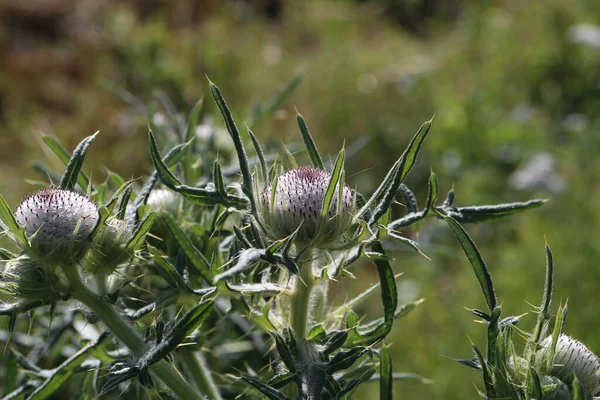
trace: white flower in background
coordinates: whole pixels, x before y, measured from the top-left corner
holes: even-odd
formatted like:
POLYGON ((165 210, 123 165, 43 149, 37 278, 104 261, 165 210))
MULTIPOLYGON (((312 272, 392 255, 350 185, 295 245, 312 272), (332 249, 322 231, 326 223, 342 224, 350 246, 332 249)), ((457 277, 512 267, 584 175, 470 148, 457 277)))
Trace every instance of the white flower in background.
POLYGON ((565 184, 563 178, 555 172, 555 160, 553 156, 547 153, 537 153, 521 167, 510 176, 509 181, 509 185, 513 188, 517 190, 544 189, 548 190, 553 193, 559 193, 565 189, 565 184))
POLYGON ((571 40, 575 43, 582 44, 593 48, 600 49, 600 27, 596 25, 590 24, 579 24, 569 29, 569 36, 571 40))
POLYGON ((146 204, 154 210, 174 214, 178 211, 180 199, 180 196, 174 192, 170 190, 164 189, 153 189, 149 195, 146 204))
MULTIPOLYGON (((556 377, 566 384, 571 384, 575 375, 584 389, 585 393, 589 396, 597 395, 600 391, 600 361, 596 355, 583 344, 567 335, 560 334, 556 347, 552 370, 549 374, 556 377)), ((542 342, 540 354, 544 360, 547 357, 552 341, 551 335, 542 342)))
POLYGON ((321 221, 320 215, 324 198, 331 178, 331 172, 308 167, 304 167, 288 171, 278 176, 273 201, 271 201, 272 187, 270 183, 259 195, 259 215, 268 235, 276 239, 281 239, 290 235, 300 227, 297 238, 302 243, 306 244, 310 242, 318 247, 341 241, 344 232, 352 220, 352 212, 354 208, 354 196, 350 188, 346 185, 343 189, 342 208, 338 211, 338 192, 337 188, 327 215, 320 232, 318 228, 321 221))
POLYGON ((19 225, 23 227, 33 249, 39 256, 46 258, 48 262, 55 263, 76 262, 83 256, 89 245, 89 237, 99 220, 99 214, 96 205, 87 197, 72 191, 52 188, 41 190, 30 195, 18 206, 15 212, 15 217, 19 225))

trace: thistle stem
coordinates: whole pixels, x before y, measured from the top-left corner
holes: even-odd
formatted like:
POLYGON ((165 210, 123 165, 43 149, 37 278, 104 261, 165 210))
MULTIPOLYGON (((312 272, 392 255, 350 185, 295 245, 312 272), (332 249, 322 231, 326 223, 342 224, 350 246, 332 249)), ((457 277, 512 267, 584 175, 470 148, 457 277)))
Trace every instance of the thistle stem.
POLYGON ((213 400, 222 400, 220 393, 210 373, 204 357, 201 352, 194 352, 186 350, 183 350, 178 353, 180 359, 184 364, 187 370, 190 374, 193 380, 195 385, 201 393, 205 393, 207 397, 213 400))
MULTIPOLYGON (((88 289, 82 281, 76 266, 62 267, 65 274, 72 287, 72 297, 85 305, 89 308, 99 317, 115 336, 127 346, 134 354, 138 355, 142 353, 146 350, 146 345, 143 339, 136 330, 131 327, 115 309, 113 306, 88 289)), ((177 371, 166 360, 162 360, 150 367, 150 371, 164 383, 178 398, 188 400, 202 400, 204 397, 193 390, 177 371)))
MULTIPOLYGON (((319 262, 314 259, 312 261, 300 266, 300 273, 297 279, 295 292, 291 297, 291 317, 290 324, 295 334, 297 339, 305 339, 310 329, 309 323, 312 321, 312 314, 315 304, 312 294, 316 281, 313 275, 313 263, 319 262)), ((312 252, 313 257, 316 257, 316 251, 312 252)))

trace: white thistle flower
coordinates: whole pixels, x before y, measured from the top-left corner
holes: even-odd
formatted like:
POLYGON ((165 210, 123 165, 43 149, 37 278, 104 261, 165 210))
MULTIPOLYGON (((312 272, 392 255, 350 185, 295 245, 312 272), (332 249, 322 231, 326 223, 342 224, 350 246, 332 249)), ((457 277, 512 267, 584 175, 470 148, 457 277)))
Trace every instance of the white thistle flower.
POLYGON ((259 195, 259 215, 268 235, 276 239, 281 239, 290 235, 300 227, 297 238, 302 243, 311 243, 318 247, 322 247, 328 244, 341 241, 344 232, 352 222, 352 212, 354 208, 354 196, 348 185, 343 188, 342 208, 338 211, 338 189, 336 192, 320 233, 318 229, 321 219, 320 215, 323 203, 331 177, 331 172, 308 167, 303 167, 288 171, 278 176, 273 201, 271 197, 272 187, 270 183, 259 195))
POLYGON ((99 214, 96 205, 87 197, 72 191, 67 190, 50 188, 41 190, 30 195, 18 206, 15 212, 15 217, 18 223, 25 229, 25 233, 29 240, 32 248, 38 255, 53 263, 76 262, 82 257, 89 244, 88 238, 94 229, 99 219, 99 214))
MULTIPOLYGON (((585 393, 589 396, 597 395, 600 390, 600 361, 596 355, 583 344, 567 335, 561 334, 557 342, 551 375, 555 376, 565 383, 571 384, 575 375, 584 389, 585 393)), ((541 344, 542 348, 540 352, 547 357, 552 340, 549 336, 541 344)))

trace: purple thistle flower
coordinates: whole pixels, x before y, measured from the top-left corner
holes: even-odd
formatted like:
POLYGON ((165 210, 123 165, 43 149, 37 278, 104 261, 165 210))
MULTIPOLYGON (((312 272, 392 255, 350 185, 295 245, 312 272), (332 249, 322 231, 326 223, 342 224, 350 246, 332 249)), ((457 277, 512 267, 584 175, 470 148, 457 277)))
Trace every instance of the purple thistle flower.
POLYGON ((30 195, 18 206, 15 212, 16 221, 24 228, 33 250, 48 261, 57 263, 66 262, 76 262, 82 257, 88 245, 88 239, 99 219, 99 214, 96 205, 87 197, 72 191, 67 190, 50 188, 41 190, 30 195))
POLYGON ((260 202, 259 209, 262 222, 269 235, 276 239, 281 239, 290 235, 300 227, 297 237, 302 243, 312 243, 317 246, 322 246, 332 243, 341 241, 344 232, 352 220, 352 211, 354 207, 354 196, 349 186, 344 186, 341 205, 341 210, 338 210, 338 187, 336 190, 325 220, 321 222, 321 211, 331 176, 331 172, 308 167, 303 167, 288 171, 278 176, 273 200, 271 199, 273 188, 270 183, 260 194, 260 202), (319 233, 319 224, 323 225, 319 233))

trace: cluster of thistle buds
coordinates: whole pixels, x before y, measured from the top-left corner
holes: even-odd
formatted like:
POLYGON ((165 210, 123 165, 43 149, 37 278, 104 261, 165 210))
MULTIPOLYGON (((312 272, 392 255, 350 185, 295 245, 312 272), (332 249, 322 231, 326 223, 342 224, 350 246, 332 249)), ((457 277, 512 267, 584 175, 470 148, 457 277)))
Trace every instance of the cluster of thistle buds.
POLYGON ((22 230, 26 239, 26 243, 16 242, 22 246, 23 254, 9 261, 2 274, 0 282, 3 288, 22 298, 30 300, 40 300, 44 303, 51 303, 68 296, 69 286, 60 276, 60 267, 79 265, 83 266, 92 273, 97 273, 100 269, 105 276, 113 272, 117 266, 132 256, 132 251, 125 246, 132 236, 132 230, 125 222, 114 217, 102 221, 96 204, 88 197, 74 191, 55 188, 49 188, 35 192, 24 199, 14 212, 15 220, 22 230))

